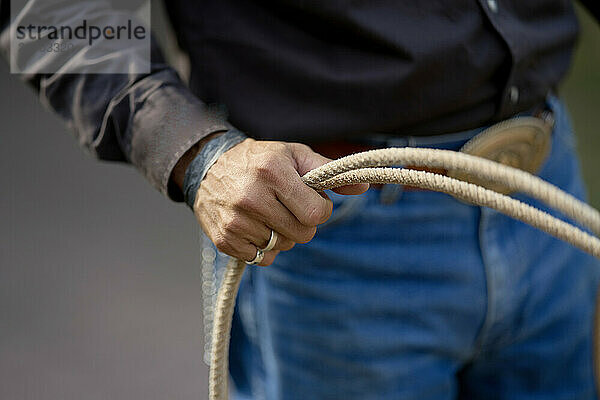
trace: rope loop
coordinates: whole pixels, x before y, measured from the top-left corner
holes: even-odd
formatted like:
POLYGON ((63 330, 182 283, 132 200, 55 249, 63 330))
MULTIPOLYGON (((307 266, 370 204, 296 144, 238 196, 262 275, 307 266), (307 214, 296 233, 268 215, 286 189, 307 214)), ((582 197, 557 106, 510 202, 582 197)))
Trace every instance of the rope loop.
MULTIPOLYGON (((375 183, 408 185, 449 194, 464 201, 491 208, 537 228, 578 248, 600 259, 600 213, 590 206, 555 186, 529 173, 488 160, 462 153, 446 150, 418 148, 389 148, 368 151, 351 155, 330 162, 305 174, 302 178, 305 183, 316 190, 325 190, 356 183, 375 183), (403 165, 443 169, 450 171, 458 171, 490 183, 501 184, 515 192, 521 192, 539 200, 594 232, 596 236, 523 202, 480 186, 443 175, 419 170, 390 167, 403 165)), ((228 400, 228 356, 232 317, 236 298, 245 267, 245 261, 232 259, 227 267, 218 293, 213 327, 211 361, 209 377, 209 400, 228 400)))

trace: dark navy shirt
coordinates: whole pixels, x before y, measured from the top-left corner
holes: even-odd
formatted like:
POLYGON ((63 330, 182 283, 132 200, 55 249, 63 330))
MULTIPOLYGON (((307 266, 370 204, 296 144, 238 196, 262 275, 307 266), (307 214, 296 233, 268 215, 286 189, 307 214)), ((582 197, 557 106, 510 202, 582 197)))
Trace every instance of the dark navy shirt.
POLYGON ((191 89, 205 101, 227 104, 232 123, 242 130, 263 138, 308 141, 327 140, 370 131, 410 134, 432 134, 473 128, 490 121, 504 118, 539 103, 555 87, 567 70, 578 28, 571 0, 445 0, 427 1, 375 0, 279 0, 275 1, 209 0, 194 2, 174 0, 167 2, 184 49, 189 53, 192 63, 191 89))
MULTIPOLYGON (((171 170, 183 153, 204 136, 233 126, 256 138, 301 141, 307 143, 343 139, 372 132, 415 135, 445 133, 472 128, 510 116, 542 102, 547 93, 554 90, 568 68, 578 30, 572 2, 567 0, 438 0, 416 1, 390 0, 208 0, 198 1, 170 0, 165 2, 181 47, 189 56, 192 68, 188 86, 182 83, 174 70, 163 62, 156 48, 150 75, 28 75, 24 77, 40 91, 40 98, 66 120, 83 146, 102 159, 129 161, 138 167, 156 187, 166 194, 171 170), (221 104, 228 110, 228 121, 224 121, 206 104, 221 104)), ((0 0, 0 14, 4 28, 0 43, 7 50, 8 0, 0 0)), ((180 200, 180 193, 169 192, 170 197, 180 200)), ((55 15, 68 16, 73 7, 55 15)), ((88 1, 81 4, 109 3, 88 1)))

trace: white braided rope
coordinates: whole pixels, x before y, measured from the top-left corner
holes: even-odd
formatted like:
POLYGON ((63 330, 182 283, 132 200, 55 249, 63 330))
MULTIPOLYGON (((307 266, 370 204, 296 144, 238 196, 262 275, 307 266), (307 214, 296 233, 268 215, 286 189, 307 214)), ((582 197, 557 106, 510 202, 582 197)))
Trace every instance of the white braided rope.
POLYGON ((596 235, 600 235, 600 213, 590 206, 538 177, 516 168, 511 167, 486 159, 454 151, 436 149, 414 148, 390 148, 369 151, 348 156, 333 161, 321 167, 307 173, 303 178, 308 185, 320 190, 319 183, 340 173, 360 168, 405 165, 433 168, 440 168, 467 173, 488 182, 500 183, 515 192, 520 192, 538 199, 592 230, 596 235))
POLYGON ((228 399, 228 378, 229 380, 228 362, 231 326, 239 286, 245 269, 246 262, 232 258, 226 268, 218 294, 215 308, 215 315, 213 325, 211 356, 209 375, 209 399, 214 400, 224 400, 228 399))
MULTIPOLYGON (((540 200, 591 229, 598 234, 600 230, 600 214, 593 208, 541 179, 523 171, 491 161, 447 150, 408 148, 394 148, 369 151, 349 156, 331 162, 306 174, 303 179, 306 184, 318 191, 356 183, 390 183, 406 185, 447 193, 465 201, 491 208, 526 223, 600 258, 600 240, 576 227, 536 208, 483 187, 435 173, 408 169, 388 168, 371 168, 384 166, 409 165, 460 171, 494 183, 500 183, 515 191, 522 192, 540 200)), ((214 324, 209 383, 209 400, 224 400, 228 398, 228 357, 231 323, 237 294, 245 266, 245 261, 232 259, 226 269, 217 299, 214 324)))

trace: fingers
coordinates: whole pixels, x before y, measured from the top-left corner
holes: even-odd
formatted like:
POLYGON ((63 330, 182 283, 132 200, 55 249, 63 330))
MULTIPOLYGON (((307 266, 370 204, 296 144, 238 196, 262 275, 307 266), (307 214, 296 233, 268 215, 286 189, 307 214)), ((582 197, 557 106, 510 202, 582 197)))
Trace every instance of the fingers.
MULTIPOLYGON (((257 249, 266 248, 273 229, 278 235, 278 240, 272 250, 265 253, 261 265, 270 265, 280 251, 290 250, 296 243, 307 243, 314 237, 317 225, 324 223, 331 215, 334 206, 327 196, 312 189, 303 183, 301 175, 330 161, 304 145, 275 142, 258 142, 248 139, 222 155, 209 170, 198 189, 194 210, 198 220, 219 251, 249 262, 256 257, 257 249)), ((360 194, 368 189, 368 185, 351 185, 335 190, 342 194, 360 194)))
MULTIPOLYGON (((219 224, 211 223, 204 225, 205 230, 219 251, 228 255, 247 261, 253 260, 256 256, 257 249, 262 249, 266 247, 270 239, 271 233, 271 228, 267 227, 264 222, 247 215, 232 213, 227 213, 219 220, 226 222, 219 224)), ((259 265, 270 265, 273 261, 276 255, 281 251, 286 251, 292 249, 296 243, 283 234, 279 233, 278 228, 273 228, 277 235, 277 240, 272 250, 265 253, 265 257, 259 265)), ((309 241, 314 235, 313 231, 300 237, 304 240, 309 241)), ((289 213, 284 207, 279 204, 281 208, 289 213)), ((302 227, 310 232, 310 228, 302 227)), ((290 219, 295 218, 291 215, 290 219)))
MULTIPOLYGON (((249 262, 255 259, 260 248, 262 248, 239 236, 222 235, 218 235, 212 240, 219 251, 233 257, 249 262)), ((263 259, 256 265, 263 266, 271 265, 280 251, 278 247, 288 250, 292 248, 294 244, 285 239, 276 245, 275 249, 264 253, 263 259)))
POLYGON ((281 178, 278 183, 274 188, 277 198, 297 219, 303 225, 313 227, 323 223, 330 217, 333 210, 333 205, 331 201, 303 183, 298 174, 290 165, 290 168, 281 170, 281 178))
MULTIPOLYGON (((275 187, 280 186, 280 183, 273 183, 262 196, 249 194, 234 202, 235 211, 221 217, 221 226, 225 222, 226 227, 231 227, 235 231, 245 234, 244 238, 264 248, 270 236, 270 228, 284 238, 278 241, 283 247, 277 249, 285 251, 287 247, 291 248, 291 243, 308 243, 314 236, 318 222, 310 225, 304 224, 277 198, 275 187)), ((324 212, 330 215, 332 206, 331 201, 322 198, 318 193, 302 184, 304 189, 319 202, 323 202, 328 209, 324 212)), ((290 204, 301 209, 293 200, 290 204)), ((296 175, 290 179, 298 179, 296 175)), ((285 178, 280 179, 285 182, 285 178)))
MULTIPOLYGON (((224 233, 215 235, 213 242, 219 251, 233 257, 249 262, 250 262, 256 258, 258 250, 261 248, 249 241, 244 239, 241 236, 224 233)), ((256 265, 265 266, 271 265, 280 251, 278 247, 290 249, 294 244, 290 245, 289 240, 285 239, 280 243, 278 243, 274 249, 264 253, 263 260, 256 265)))
MULTIPOLYGON (((277 199, 273 199, 273 201, 263 208, 257 216, 258 220, 267 222, 272 229, 280 235, 278 243, 283 240, 282 246, 289 245, 289 242, 296 243, 308 243, 314 236, 316 232, 316 226, 308 226, 301 223, 292 212, 277 199)), ((279 250, 286 250, 284 247, 279 250)))
MULTIPOLYGON (((215 244, 219 251, 244 261, 249 262, 253 261, 255 259, 260 248, 256 245, 246 240, 244 240, 238 237, 232 237, 222 240, 216 239, 215 244)), ((289 245, 289 241, 283 240, 281 244, 277 244, 275 249, 264 253, 263 259, 255 265, 264 266, 268 266, 272 264, 280 251, 277 247, 287 247, 288 251, 294 244, 289 245)))
POLYGON ((285 251, 291 250, 295 245, 296 244, 292 240, 288 239, 281 235, 278 235, 278 238, 277 243, 274 248, 274 250, 285 251))
MULTIPOLYGON (((325 164, 332 160, 315 152, 308 146, 297 143, 288 144, 292 150, 293 156, 297 163, 297 170, 300 176, 302 176, 308 172, 325 164)), ((346 185, 332 190, 335 192, 344 195, 358 195, 366 192, 369 188, 369 184, 356 184, 354 185, 346 185)))
POLYGON ((284 187, 277 189, 277 197, 285 207, 291 211, 300 223, 306 226, 315 227, 327 221, 331 215, 333 210, 333 204, 331 200, 323 196, 314 190, 307 187, 302 181, 298 180, 289 183, 284 187))
POLYGON ((225 234, 215 234, 211 239, 219 252, 223 253, 236 258, 249 262, 255 258, 257 254, 257 247, 251 243, 238 236, 233 236, 225 234))
MULTIPOLYGON (((259 249, 254 245, 247 242, 241 241, 236 244, 236 248, 240 252, 236 255, 229 254, 232 256, 247 262, 251 262, 256 258, 259 249)), ((279 250, 270 250, 272 251, 265 252, 262 260, 254 265, 263 266, 267 266, 271 265, 274 261, 276 257, 280 252, 279 250)))
POLYGON ((266 253, 265 254, 263 260, 259 263, 256 265, 263 266, 268 266, 272 264, 279 253, 279 251, 275 250, 273 250, 266 253))
MULTIPOLYGON (((290 250, 295 246, 295 242, 283 236, 284 235, 277 234, 277 239, 274 246, 271 250, 286 251, 290 250)), ((259 249, 260 248, 262 249, 266 247, 266 243, 265 245, 260 245, 259 249)))
MULTIPOLYGON (((271 228, 267 227, 262 221, 254 220, 250 222, 254 227, 254 229, 248 229, 244 238, 258 248, 263 250, 268 245, 271 237, 271 228)), ((273 229, 276 234, 276 241, 272 250, 287 251, 293 248, 296 243, 283 235, 284 234, 279 233, 277 229, 273 229)))

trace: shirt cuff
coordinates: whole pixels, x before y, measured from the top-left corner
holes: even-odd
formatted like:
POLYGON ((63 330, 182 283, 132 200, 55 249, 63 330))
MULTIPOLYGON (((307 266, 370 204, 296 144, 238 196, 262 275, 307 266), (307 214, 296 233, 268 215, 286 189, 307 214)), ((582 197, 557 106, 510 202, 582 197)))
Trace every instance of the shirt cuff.
POLYGON ((133 117, 130 159, 154 187, 174 201, 183 201, 182 194, 175 191, 169 190, 169 180, 173 169, 180 158, 194 145, 203 138, 215 132, 226 131, 232 128, 225 120, 221 113, 208 107, 192 94, 189 89, 182 84, 166 83, 158 87, 142 100, 142 104, 137 109, 133 117))
POLYGON ((247 138, 247 136, 238 130, 233 129, 221 135, 206 142, 194 159, 190 163, 186 171, 183 183, 184 200, 190 208, 193 208, 197 192, 201 182, 210 168, 222 154, 247 138))

